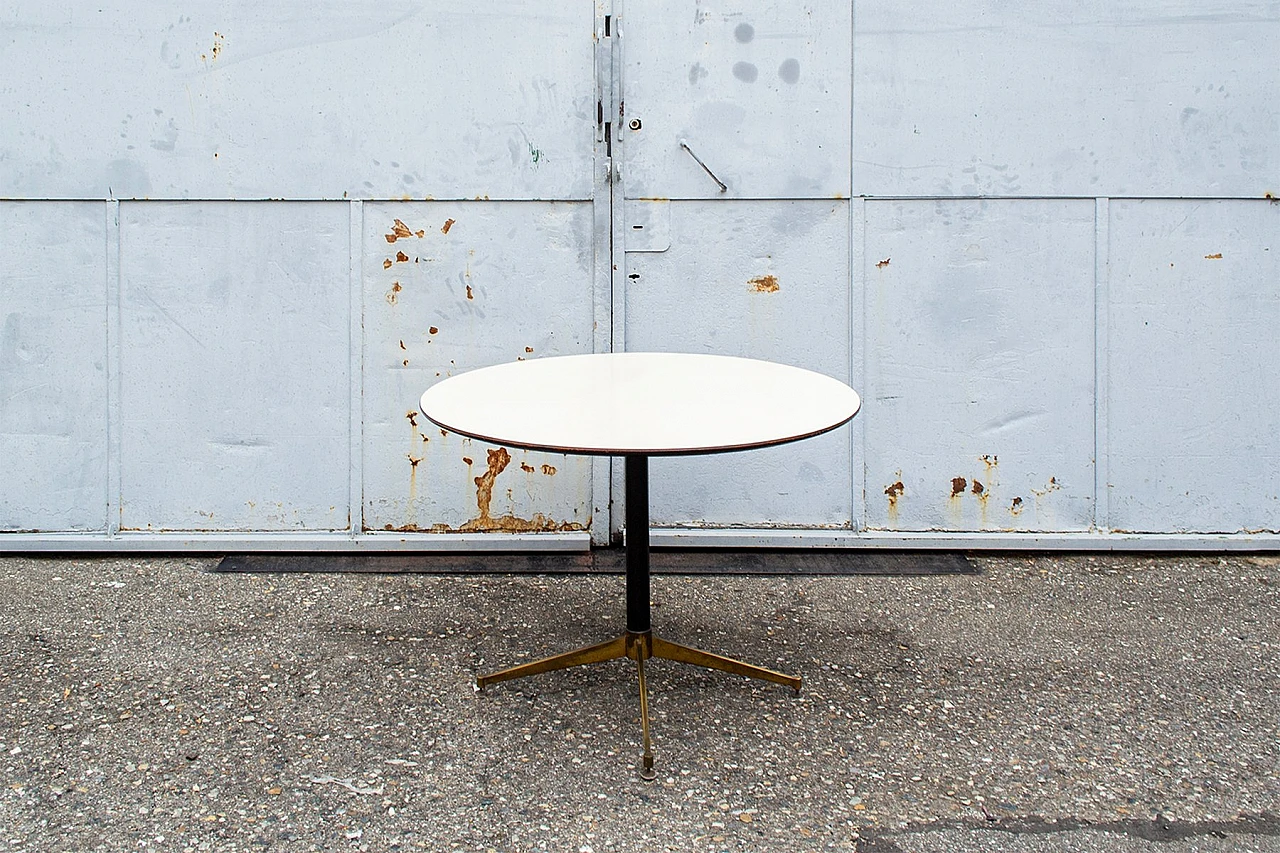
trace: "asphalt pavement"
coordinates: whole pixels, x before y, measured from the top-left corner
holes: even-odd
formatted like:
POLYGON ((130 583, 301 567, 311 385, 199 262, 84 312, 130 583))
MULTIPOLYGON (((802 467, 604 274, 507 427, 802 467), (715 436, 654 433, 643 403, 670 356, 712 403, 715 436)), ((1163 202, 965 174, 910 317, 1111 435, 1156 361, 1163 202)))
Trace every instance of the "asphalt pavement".
POLYGON ((802 692, 655 659, 647 665, 658 779, 639 779, 640 733, 635 664, 622 660, 473 690, 476 674, 611 637, 623 627, 622 578, 614 574, 220 573, 218 558, 0 558, 0 851, 614 851, 1052 851, 1280 851, 1280 559, 1273 556, 1035 556, 971 556, 976 571, 902 576, 695 574, 653 578, 654 630, 661 636, 804 677, 802 692))

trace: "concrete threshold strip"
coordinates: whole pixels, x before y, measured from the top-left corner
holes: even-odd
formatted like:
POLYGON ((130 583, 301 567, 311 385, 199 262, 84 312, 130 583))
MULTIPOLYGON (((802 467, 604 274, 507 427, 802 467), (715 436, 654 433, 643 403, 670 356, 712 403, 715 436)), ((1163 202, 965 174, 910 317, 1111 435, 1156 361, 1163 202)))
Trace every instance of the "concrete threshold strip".
MULTIPOLYGON (((611 548, 579 553, 386 554, 292 554, 272 553, 227 555, 214 570, 221 572, 334 572, 464 574, 610 574, 624 571, 625 555, 621 549, 611 548)), ((653 550, 650 565, 654 574, 833 575, 885 575, 889 576, 971 574, 978 571, 963 553, 938 551, 790 550, 729 549, 725 550, 687 549, 683 550, 653 550)))

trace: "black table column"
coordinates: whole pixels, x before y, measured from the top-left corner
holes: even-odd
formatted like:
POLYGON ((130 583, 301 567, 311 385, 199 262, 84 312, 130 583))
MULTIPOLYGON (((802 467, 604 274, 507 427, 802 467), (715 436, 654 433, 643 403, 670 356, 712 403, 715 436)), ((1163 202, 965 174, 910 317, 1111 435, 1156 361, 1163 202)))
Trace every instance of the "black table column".
POLYGON ((651 630, 650 609, 649 524, 648 454, 633 454, 625 456, 625 487, 626 580, 627 632, 646 633, 651 630))

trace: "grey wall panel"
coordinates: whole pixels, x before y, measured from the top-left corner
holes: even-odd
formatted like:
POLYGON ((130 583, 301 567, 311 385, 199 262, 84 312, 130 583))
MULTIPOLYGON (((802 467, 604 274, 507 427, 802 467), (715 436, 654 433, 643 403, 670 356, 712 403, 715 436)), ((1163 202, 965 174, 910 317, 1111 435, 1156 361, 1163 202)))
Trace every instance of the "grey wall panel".
POLYGON ((121 205, 120 248, 121 529, 251 531, 346 528, 348 524, 349 288, 349 211, 344 203, 125 203, 121 205))
POLYGON ((1193 3, 1150 0, 1105 7, 1059 0, 1031 5, 969 0, 909 9, 889 0, 857 0, 855 14, 855 193, 872 195, 1259 196, 1275 187, 1280 160, 1280 64, 1274 57, 1280 34, 1280 8, 1271 2, 1193 3))
POLYGON ((627 197, 842 198, 850 194, 850 5, 845 3, 785 3, 755 0, 718 7, 672 0, 628 4, 622 27, 625 121, 622 175, 627 197), (690 154, 691 150, 727 187, 725 193, 690 154))
POLYGON ((869 527, 900 530, 1080 530, 1092 526, 1094 483, 1094 202, 1065 200, 925 200, 867 202, 864 263, 859 275, 865 287, 866 380, 864 413, 867 518, 869 527))
POLYGON ((1111 203, 1110 410, 1110 526, 1121 530, 1182 532, 1280 530, 1280 257, 1280 205, 1263 201, 1119 201, 1111 203))
POLYGON ((593 283, 592 210, 590 204, 519 202, 366 203, 363 208, 364 349, 364 527, 371 530, 516 531, 587 529, 591 514, 591 464, 588 458, 517 451, 442 433, 418 412, 418 397, 433 383, 458 372, 518 359, 591 352, 593 337, 593 283))
POLYGON ((54 4, 15 0, 0 15, 0 127, 0 196, 35 198, 471 198, 590 198, 596 95, 592 79, 594 5, 586 0, 552 4, 510 0, 486 3, 483 10, 395 0, 258 3, 234 2, 54 4))
POLYGON ((61 204, 0 202, 0 461, 0 530, 105 530, 107 517, 106 210, 102 203, 61 204))
MULTIPOLYGON (((629 252, 626 256, 626 349, 630 351, 684 351, 755 357, 787 363, 849 380, 849 203, 845 201, 672 201, 668 205, 670 248, 660 252, 629 252)), ((658 524, 684 523, 777 526, 849 526, 852 520, 850 438, 848 429, 780 448, 716 456, 653 460, 651 518, 658 524)))

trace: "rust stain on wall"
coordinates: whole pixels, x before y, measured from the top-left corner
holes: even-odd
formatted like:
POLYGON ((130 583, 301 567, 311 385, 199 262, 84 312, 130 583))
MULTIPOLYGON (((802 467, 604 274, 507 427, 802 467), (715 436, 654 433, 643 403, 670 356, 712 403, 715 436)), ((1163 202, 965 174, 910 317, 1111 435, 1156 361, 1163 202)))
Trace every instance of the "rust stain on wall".
POLYGON ((425 236, 425 230, 420 230, 415 232, 408 228, 399 218, 393 220, 392 233, 384 235, 388 243, 394 243, 397 239, 408 238, 415 236, 421 238, 425 236))
POLYGON ((585 524, 577 522, 559 522, 541 513, 535 513, 532 518, 526 519, 511 515, 493 516, 491 510, 493 489, 496 479, 511 463, 511 455, 505 448, 487 449, 487 467, 485 473, 473 479, 477 489, 477 517, 466 522, 458 528, 454 529, 442 524, 432 525, 431 532, 561 532, 586 530, 585 524))
POLYGON ((439 330, 438 327, 432 326, 429 329, 429 334, 434 335, 438 334, 439 330))
POLYGON ((1023 499, 1020 497, 1014 497, 1009 510, 1010 514, 1015 516, 1020 515, 1023 509, 1023 499))
POLYGON ((469 467, 475 463, 472 458, 464 456, 462 459, 469 467))
POLYGON ((546 475, 551 476, 555 475, 557 470, 555 467, 548 464, 543 464, 541 467, 542 473, 546 475))
POLYGON ((1062 487, 1055 477, 1050 477, 1047 486, 1042 490, 1031 489, 1031 491, 1038 497, 1042 497, 1052 492, 1060 490, 1062 487))
POLYGON ((394 281, 391 288, 386 295, 386 300, 389 304, 394 305, 398 303, 398 295, 403 289, 399 282, 394 281))
POLYGON ((748 283, 751 287, 751 291, 756 292, 778 292, 780 288, 776 275, 764 275, 749 280, 748 283))
POLYGON ((972 493, 975 495, 982 496, 985 491, 983 484, 979 481, 975 479, 972 483, 972 493))
MULTIPOLYGON (((898 523, 898 501, 905 491, 905 487, 901 479, 898 480, 884 489, 884 493, 888 499, 888 507, 887 511, 888 519, 888 523, 891 528, 897 527, 898 523)), ((898 476, 901 477, 901 472, 898 472, 898 476)))
POLYGON ((968 486, 967 480, 963 477, 954 477, 951 481, 951 497, 954 498, 962 494, 968 486))
POLYGON ((399 263, 404 263, 409 260, 408 256, 402 251, 398 251, 394 260, 399 263))
POLYGON ((524 462, 522 462, 520 466, 522 471, 527 473, 531 473, 535 472, 535 468, 532 466, 524 462))
POLYGON ((487 449, 487 469, 483 475, 474 479, 477 490, 477 501, 479 513, 478 521, 490 519, 490 514, 493 486, 497 477, 509 464, 511 460, 509 452, 505 448, 487 449))
POLYGON ((411 410, 407 412, 405 416, 412 426, 416 429, 417 425, 416 416, 417 418, 417 412, 411 410))
POLYGON ((878 262, 877 262, 875 266, 882 269, 890 265, 891 258, 886 258, 878 262))
POLYGON ((1204 255, 1205 259, 1222 259, 1224 255, 1220 252, 1215 253, 1204 255))
POLYGON ((389 269, 393 266, 393 261, 389 258, 386 258, 383 263, 384 269, 389 269))
POLYGON ((470 285, 466 285, 466 298, 470 300, 474 299, 474 296, 472 288, 470 285))
POLYGON ((455 224, 455 220, 449 217, 444 223, 441 228, 441 232, 444 234, 448 234, 451 228, 455 224))

